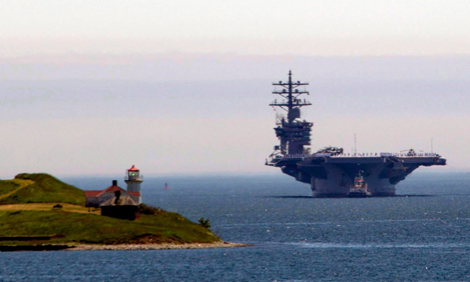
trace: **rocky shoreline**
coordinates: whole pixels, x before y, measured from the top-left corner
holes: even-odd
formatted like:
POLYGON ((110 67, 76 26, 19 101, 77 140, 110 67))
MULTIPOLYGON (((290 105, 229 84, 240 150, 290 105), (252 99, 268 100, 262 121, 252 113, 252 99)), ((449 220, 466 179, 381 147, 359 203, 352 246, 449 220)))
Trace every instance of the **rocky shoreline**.
POLYGON ((161 244, 129 244, 107 245, 92 245, 94 244, 86 245, 71 245, 63 244, 57 245, 53 244, 37 245, 24 245, 4 246, 0 246, 0 252, 27 251, 57 251, 61 250, 70 251, 82 251, 105 250, 156 250, 179 249, 194 249, 217 248, 224 248, 245 247, 252 246, 248 244, 228 242, 217 242, 213 243, 198 243, 176 244, 165 243, 161 244))
POLYGON ((243 247, 252 246, 250 245, 241 243, 225 242, 217 242, 213 243, 198 243, 176 244, 131 244, 109 245, 81 245, 69 246, 72 247, 65 250, 72 251, 78 251, 101 250, 152 250, 175 249, 193 249, 216 248, 226 248, 243 247))
POLYGON ((61 244, 62 245, 51 244, 47 244, 45 245, 18 245, 4 246, 0 246, 0 252, 6 252, 27 251, 52 251, 65 250, 70 248, 74 246, 65 245, 61 244))

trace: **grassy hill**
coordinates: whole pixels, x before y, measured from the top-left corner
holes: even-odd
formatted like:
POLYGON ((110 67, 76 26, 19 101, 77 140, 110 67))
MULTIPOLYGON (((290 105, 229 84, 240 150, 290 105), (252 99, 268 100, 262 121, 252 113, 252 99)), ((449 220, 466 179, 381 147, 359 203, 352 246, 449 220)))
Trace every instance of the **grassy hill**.
POLYGON ((47 174, 18 174, 13 180, 0 180, 0 246, 71 243, 85 244, 164 243, 207 243, 220 241, 221 240, 206 228, 190 221, 177 213, 168 212, 158 209, 147 208, 156 214, 142 214, 140 219, 133 221, 117 219, 99 215, 99 210, 89 210, 84 207, 85 201, 84 191, 67 184, 47 174), (6 241, 6 237, 25 236, 42 236, 55 234, 61 236, 45 241, 6 241), (62 204, 62 208, 53 208, 58 203, 62 204))
POLYGON ((85 205, 85 199, 83 190, 67 184, 50 175, 42 173, 32 174, 23 173, 18 175, 12 180, 0 180, 0 204, 38 203, 52 203, 57 202, 74 204, 79 205, 85 205))
MULTIPOLYGON (((56 238, 43 242, 49 244, 66 243, 89 244, 114 244, 137 243, 208 243, 221 240, 205 228, 190 221, 178 214, 169 212, 162 212, 157 215, 141 215, 141 219, 135 221, 123 220, 92 214, 65 212, 57 210, 49 211, 0 211, 0 235, 5 236, 37 236, 59 234, 64 238, 56 238)), ((0 241, 0 245, 27 245, 33 243, 29 241, 0 241)), ((41 242, 33 242, 37 244, 41 242)))

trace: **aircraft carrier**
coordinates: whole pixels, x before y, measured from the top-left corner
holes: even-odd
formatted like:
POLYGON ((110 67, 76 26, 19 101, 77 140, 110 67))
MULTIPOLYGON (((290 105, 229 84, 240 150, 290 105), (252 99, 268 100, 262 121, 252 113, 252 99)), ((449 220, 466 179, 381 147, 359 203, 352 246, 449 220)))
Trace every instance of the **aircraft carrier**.
POLYGON ((290 70, 287 82, 272 83, 277 89, 271 93, 281 97, 268 104, 273 108, 277 107, 285 111, 284 114, 276 114, 276 127, 274 128, 276 135, 280 141, 279 145, 274 146, 274 151, 266 161, 266 165, 281 168, 282 172, 293 177, 298 181, 309 184, 314 197, 346 197, 356 176, 361 174, 367 184, 372 196, 394 196, 396 192, 395 185, 420 166, 446 165, 446 159, 435 153, 425 153, 417 152, 412 149, 399 153, 359 153, 355 152, 346 154, 342 148, 328 147, 312 153, 310 147, 310 135, 314 123, 301 119, 300 107, 313 105, 301 96, 310 94, 304 89, 307 83, 292 80, 292 74, 290 70))

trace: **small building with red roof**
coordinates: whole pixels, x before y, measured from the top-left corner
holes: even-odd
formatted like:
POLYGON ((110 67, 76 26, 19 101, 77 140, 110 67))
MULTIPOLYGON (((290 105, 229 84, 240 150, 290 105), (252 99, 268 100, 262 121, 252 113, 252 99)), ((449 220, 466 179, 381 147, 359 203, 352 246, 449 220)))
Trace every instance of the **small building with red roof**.
POLYGON ((140 212, 138 204, 130 196, 122 195, 121 196, 121 192, 122 191, 118 190, 113 193, 115 193, 115 197, 101 204, 101 215, 116 218, 122 219, 135 220, 140 218, 140 212))
POLYGON ((113 180, 112 185, 107 188, 103 190, 89 190, 85 191, 86 203, 86 207, 101 207, 101 205, 115 197, 116 191, 120 191, 120 195, 124 197, 129 197, 137 203, 140 203, 141 196, 140 192, 127 191, 117 185, 117 180, 113 180))

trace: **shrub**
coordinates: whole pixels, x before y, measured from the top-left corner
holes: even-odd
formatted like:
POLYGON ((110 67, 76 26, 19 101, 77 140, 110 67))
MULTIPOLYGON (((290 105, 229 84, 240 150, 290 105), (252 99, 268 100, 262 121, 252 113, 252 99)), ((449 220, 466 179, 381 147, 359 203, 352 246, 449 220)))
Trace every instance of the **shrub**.
POLYGON ((204 219, 202 216, 198 221, 200 225, 208 229, 211 227, 210 220, 208 219, 204 219))
POLYGON ((161 213, 163 210, 160 208, 150 206, 142 203, 142 204, 139 205, 139 210, 141 214, 154 215, 161 213))

